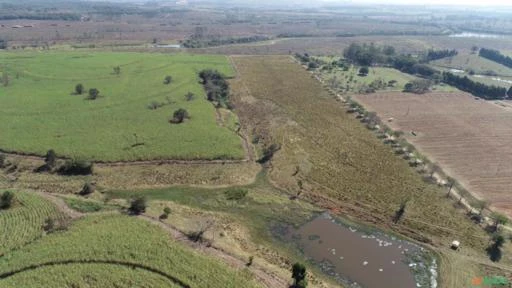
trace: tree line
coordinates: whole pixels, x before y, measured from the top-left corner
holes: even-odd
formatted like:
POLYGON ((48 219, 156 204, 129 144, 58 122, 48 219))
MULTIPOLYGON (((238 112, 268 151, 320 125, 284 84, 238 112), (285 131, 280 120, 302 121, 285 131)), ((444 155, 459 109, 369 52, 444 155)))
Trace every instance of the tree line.
POLYGON ((508 56, 506 56, 502 54, 497 50, 482 48, 481 48, 479 52, 479 56, 490 60, 511 68, 512 68, 512 58, 508 56))
POLYGON ((482 83, 474 81, 470 79, 466 76, 461 77, 449 72, 443 72, 442 76, 445 83, 453 86, 463 91, 468 92, 476 96, 483 98, 487 100, 494 100, 501 99, 512 96, 512 87, 508 90, 505 88, 492 85, 486 85, 482 83))
POLYGON ((224 45, 235 44, 239 44, 263 41, 269 40, 271 38, 264 36, 251 36, 249 37, 225 38, 221 38, 199 39, 188 39, 182 42, 183 47, 188 48, 199 48, 219 46, 224 45))
POLYGON ((229 84, 226 80, 224 75, 216 70, 206 69, 199 72, 199 77, 204 88, 206 92, 207 98, 208 101, 215 102, 216 107, 221 107, 223 106, 227 108, 231 107, 229 100, 229 84))
POLYGON ((430 49, 425 56, 425 57, 424 61, 427 62, 455 56, 458 54, 458 51, 454 49, 452 50, 444 49, 446 50, 438 50, 430 49))

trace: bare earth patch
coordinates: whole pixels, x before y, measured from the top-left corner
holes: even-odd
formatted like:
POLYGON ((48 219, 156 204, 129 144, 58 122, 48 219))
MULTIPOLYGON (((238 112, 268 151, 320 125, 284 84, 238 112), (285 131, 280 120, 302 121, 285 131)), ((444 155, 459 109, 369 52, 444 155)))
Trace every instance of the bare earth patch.
POLYGON ((405 132, 405 137, 432 161, 438 162, 446 172, 459 180, 465 188, 474 193, 477 197, 489 200, 493 206, 512 216, 512 200, 508 195, 512 182, 512 152, 510 144, 512 140, 512 112, 510 108, 477 99, 465 93, 434 93, 423 95, 417 95, 401 93, 380 93, 368 95, 359 95, 354 98, 366 107, 368 111, 376 111, 384 121, 392 117, 395 119, 387 124, 396 130, 401 130, 405 132))

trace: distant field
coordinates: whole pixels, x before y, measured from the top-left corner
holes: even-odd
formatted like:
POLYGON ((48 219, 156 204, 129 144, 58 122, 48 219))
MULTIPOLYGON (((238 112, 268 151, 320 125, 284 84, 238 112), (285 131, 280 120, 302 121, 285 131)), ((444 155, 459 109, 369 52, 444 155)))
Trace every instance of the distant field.
POLYGON ((424 95, 419 95, 396 93, 382 93, 373 95, 359 95, 355 98, 370 111, 375 111, 384 119, 392 117, 396 120, 389 124, 395 129, 404 131, 406 138, 433 161, 439 162, 448 173, 459 180, 468 190, 490 201, 494 207, 512 215, 512 201, 509 196, 512 185, 512 156, 509 144, 512 140, 512 109, 508 107, 502 107, 493 103, 475 99, 466 93, 454 94, 433 93, 424 95), (411 131, 415 132, 417 136, 412 136, 411 131))
POLYGON ((432 65, 447 68, 451 68, 466 71, 473 70, 477 74, 482 74, 486 71, 493 71, 501 76, 512 76, 512 69, 492 61, 479 56, 476 54, 469 54, 459 53, 458 55, 430 62, 432 65))
POLYGON ((8 87, 0 87, 0 103, 2 110, 0 117, 0 149, 42 155, 49 149, 54 149, 58 155, 106 161, 161 159, 237 159, 245 157, 240 138, 226 127, 222 127, 216 123, 216 113, 214 107, 205 99, 203 90, 198 81, 197 72, 206 68, 216 69, 231 77, 234 72, 224 56, 204 56, 92 52, 88 53, 66 52, 0 53, 0 72, 9 75, 8 87), (89 88, 98 88, 101 96, 95 100, 85 100, 85 95, 72 95, 77 83, 83 83, 86 93, 89 88), (185 108, 192 118, 179 125, 168 123, 177 108, 185 108), (152 111, 146 107, 154 101, 165 105, 152 111), (193 101, 186 101, 185 95, 188 91, 197 95, 193 101), (164 85, 163 80, 169 74, 173 79, 171 85, 164 85), (113 73, 114 66, 119 66, 121 70, 119 76, 113 73))
POLYGON ((171 240, 169 235, 159 227, 136 218, 122 215, 105 215, 101 216, 91 216, 77 221, 67 231, 51 234, 33 243, 0 258, 0 274, 23 269, 33 266, 35 268, 6 277, 0 277, 0 287, 64 287, 72 283, 94 287, 117 287, 121 283, 126 287, 185 287, 173 279, 183 282, 190 287, 217 287, 222 288, 259 287, 250 274, 243 271, 235 271, 224 264, 171 240), (132 268, 130 264, 138 264, 139 268, 132 268))

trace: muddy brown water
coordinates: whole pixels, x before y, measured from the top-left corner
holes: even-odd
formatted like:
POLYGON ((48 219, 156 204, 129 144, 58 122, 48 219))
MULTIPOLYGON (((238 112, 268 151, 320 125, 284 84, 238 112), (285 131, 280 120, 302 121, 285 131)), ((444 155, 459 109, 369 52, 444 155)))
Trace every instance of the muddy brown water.
POLYGON ((426 258, 422 258, 425 250, 414 244, 377 232, 365 233, 355 228, 338 223, 329 214, 324 214, 296 230, 288 231, 287 238, 296 242, 305 255, 319 265, 324 271, 350 287, 381 288, 393 288, 432 287, 429 262, 426 258))

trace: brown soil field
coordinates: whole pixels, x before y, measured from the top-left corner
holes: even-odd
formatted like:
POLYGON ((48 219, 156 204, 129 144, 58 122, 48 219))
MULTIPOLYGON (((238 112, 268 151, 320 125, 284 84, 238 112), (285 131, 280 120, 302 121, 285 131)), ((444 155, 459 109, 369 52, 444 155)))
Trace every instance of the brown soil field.
POLYGON ((491 202, 492 206, 512 217, 512 199, 509 194, 512 183, 512 149, 510 145, 512 138, 512 108, 477 99, 466 93, 433 93, 422 95, 418 95, 402 93, 376 93, 378 94, 359 95, 354 98, 369 110, 377 112, 383 120, 394 118, 388 125, 395 130, 402 130, 407 140, 431 161, 439 163, 445 172, 455 178, 469 191, 479 198, 483 198, 491 202), (413 136, 412 131, 418 136, 413 136))

